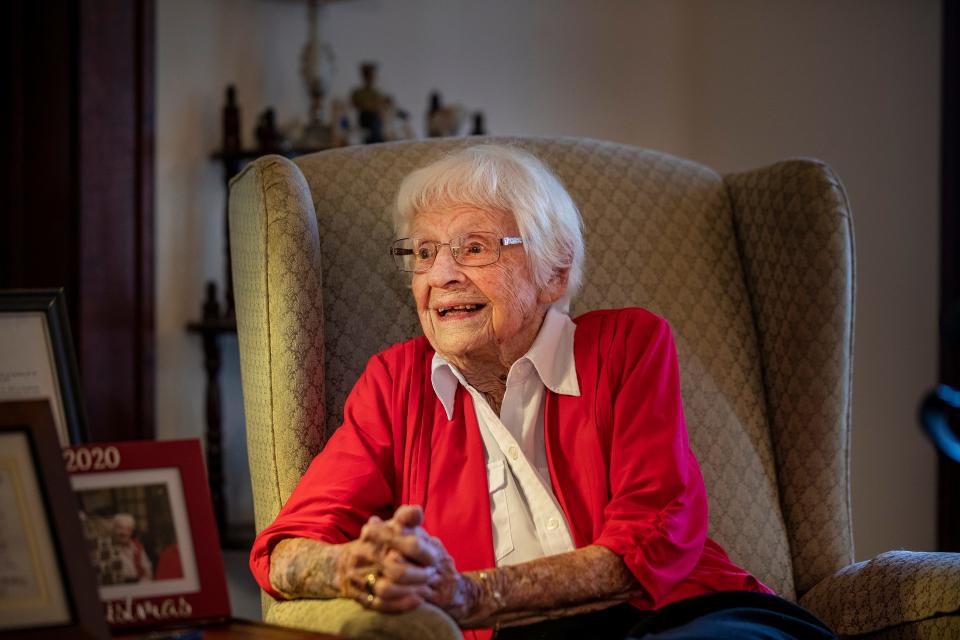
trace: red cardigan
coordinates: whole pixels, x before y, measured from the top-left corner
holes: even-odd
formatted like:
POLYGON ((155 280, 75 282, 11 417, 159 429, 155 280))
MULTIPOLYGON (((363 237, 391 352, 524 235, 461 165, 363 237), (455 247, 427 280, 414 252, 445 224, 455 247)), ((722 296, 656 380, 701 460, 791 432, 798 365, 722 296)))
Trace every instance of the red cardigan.
MULTIPOLYGON (((544 434, 553 490, 568 520, 576 547, 600 544, 620 555, 649 595, 630 602, 648 610, 691 596, 722 590, 771 591, 729 560, 722 548, 707 537, 708 513, 705 489, 697 461, 689 447, 682 407, 677 356, 669 325, 659 317, 640 308, 589 312, 575 320, 574 357, 581 395, 575 398, 546 391, 544 434)), ((471 397, 462 387, 457 389, 453 420, 449 420, 431 385, 432 348, 423 336, 392 347, 373 357, 345 403, 344 422, 313 462, 273 523, 256 537, 249 564, 262 589, 277 597, 269 582, 269 553, 282 538, 306 536, 335 544, 353 540, 373 513, 388 519, 399 504, 423 505, 426 530, 440 538, 462 572, 495 566, 484 449, 471 397)))

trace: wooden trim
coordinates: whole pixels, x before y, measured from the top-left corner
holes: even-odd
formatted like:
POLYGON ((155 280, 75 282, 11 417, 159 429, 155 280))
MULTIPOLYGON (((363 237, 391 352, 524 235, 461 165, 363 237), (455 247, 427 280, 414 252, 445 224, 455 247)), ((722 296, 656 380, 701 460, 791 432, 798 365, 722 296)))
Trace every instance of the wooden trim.
POLYGON ((155 0, 141 0, 137 5, 138 44, 137 48, 139 81, 136 110, 139 117, 137 139, 138 183, 138 254, 136 262, 138 292, 138 341, 137 382, 139 423, 148 426, 142 437, 155 438, 155 361, 155 229, 154 225, 155 179, 155 0))
POLYGON ((154 60, 155 0, 109 0, 44 3, 11 0, 0 7, 1 70, 12 95, 0 103, 0 149, 12 166, 1 174, 0 185, 9 196, 0 219, 0 288, 64 288, 74 337, 91 439, 113 440, 152 438, 155 430, 154 297, 154 60))
MULTIPOLYGON (((960 310, 960 7, 954 2, 943 2, 943 20, 941 178, 941 260, 940 305, 943 322, 939 346, 940 381, 960 388, 960 325, 960 310)), ((960 551, 960 465, 940 454, 938 466, 938 548, 942 551, 960 551)), ((954 415, 952 421, 955 427, 960 423, 960 416, 954 415)))
MULTIPOLYGON (((24 9, 22 0, 4 3, 0 11, 0 21, 4 25, 0 34, 0 59, 2 63, 2 77, 6 78, 11 90, 7 100, 0 101, 0 138, 3 142, 4 156, 13 160, 0 174, 0 188, 7 197, 5 201, 6 215, 0 216, 0 238, 20 238, 23 234, 23 217, 25 194, 22 188, 24 184, 23 148, 24 94, 25 74, 23 61, 24 31, 24 9)), ((20 251, 3 243, 4 251, 0 252, 0 287, 10 287, 11 283, 22 278, 20 251)))
POLYGON ((152 201, 153 155, 153 6, 150 1, 104 0, 80 5, 79 80, 80 228, 79 261, 83 290, 81 317, 82 333, 78 341, 83 382, 89 411, 91 436, 95 440, 127 440, 154 437, 153 392, 153 206, 152 201))
POLYGON ((75 10, 70 2, 53 11, 46 5, 25 0, 13 0, 4 4, 1 31, 4 44, 3 77, 12 89, 10 98, 2 100, 4 111, 2 145, 4 155, 10 162, 9 173, 4 171, 3 183, 5 195, 3 232, 0 236, 1 261, 0 286, 6 288, 64 287, 70 305, 78 299, 79 280, 76 273, 76 161, 73 119, 75 106, 74 75, 76 54, 74 30, 75 10))

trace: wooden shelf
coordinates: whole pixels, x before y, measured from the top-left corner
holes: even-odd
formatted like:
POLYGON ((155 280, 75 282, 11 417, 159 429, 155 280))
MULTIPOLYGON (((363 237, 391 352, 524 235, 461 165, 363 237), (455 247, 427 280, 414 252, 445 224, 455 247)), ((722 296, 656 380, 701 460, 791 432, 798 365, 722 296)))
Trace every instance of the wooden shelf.
POLYGON ((227 162, 232 161, 250 161, 265 155, 269 155, 273 154, 288 157, 294 157, 327 150, 333 147, 294 147, 285 149, 243 149, 235 151, 231 151, 217 150, 210 155, 211 160, 227 162))
POLYGON ((187 325, 187 330, 192 333, 207 334, 212 334, 216 335, 223 334, 236 333, 237 329, 236 321, 235 317, 221 317, 219 318, 209 318, 198 321, 189 322, 187 325))

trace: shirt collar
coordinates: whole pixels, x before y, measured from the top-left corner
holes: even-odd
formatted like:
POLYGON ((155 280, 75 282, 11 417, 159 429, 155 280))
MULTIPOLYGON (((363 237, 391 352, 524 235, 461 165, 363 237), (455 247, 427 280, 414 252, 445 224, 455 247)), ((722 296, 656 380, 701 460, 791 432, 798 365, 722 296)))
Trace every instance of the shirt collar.
MULTIPOLYGON (((574 335, 576 326, 567 314, 551 306, 544 319, 542 326, 528 352, 515 363, 511 369, 525 359, 530 362, 545 387, 558 394, 573 396, 581 396, 576 372, 574 353, 574 335)), ((434 353, 431 366, 431 380, 434 391, 444 407, 448 419, 452 419, 457 384, 468 385, 458 369, 439 354, 434 353)))

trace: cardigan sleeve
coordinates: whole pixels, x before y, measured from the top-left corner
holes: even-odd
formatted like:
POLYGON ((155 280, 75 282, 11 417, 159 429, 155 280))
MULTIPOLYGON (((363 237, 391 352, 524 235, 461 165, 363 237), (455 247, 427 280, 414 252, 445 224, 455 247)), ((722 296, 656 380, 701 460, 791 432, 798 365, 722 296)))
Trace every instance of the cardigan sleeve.
POLYGON ((639 311, 620 315, 607 358, 606 378, 613 407, 609 454, 610 500, 604 511, 604 523, 596 542, 619 554, 648 594, 647 606, 656 608, 667 594, 690 574, 700 560, 707 537, 708 515, 706 492, 698 464, 690 448, 682 408, 677 355, 671 331, 666 321, 648 312, 639 311))
POLYGON ((297 537, 310 538, 333 544, 348 542, 357 538, 362 527, 373 514, 389 519, 393 512, 394 455, 389 406, 390 374, 381 356, 374 356, 349 395, 344 407, 344 423, 335 431, 322 451, 314 459, 273 522, 258 534, 251 551, 250 568, 260 587, 276 599, 282 596, 272 588, 269 580, 270 554, 275 546, 284 539, 297 537))

